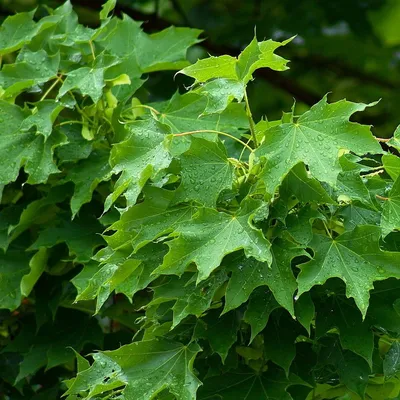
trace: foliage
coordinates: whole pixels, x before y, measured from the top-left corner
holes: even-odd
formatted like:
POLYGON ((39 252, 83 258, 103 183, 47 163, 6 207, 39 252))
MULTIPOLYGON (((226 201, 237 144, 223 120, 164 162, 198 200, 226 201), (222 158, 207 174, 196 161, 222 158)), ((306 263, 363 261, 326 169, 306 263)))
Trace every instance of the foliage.
POLYGON ((278 55, 282 48, 299 46, 292 37, 282 41, 253 39, 238 56, 220 55, 187 62, 187 52, 201 41, 199 29, 171 27, 152 34, 144 33, 140 23, 127 16, 111 16, 117 2, 109 0, 100 12, 100 25, 94 29, 80 24, 69 1, 36 20, 32 11, 6 18, 0 30, 1 52, 4 64, 0 72, 0 291, 0 347, 0 396, 5 399, 88 399, 296 399, 394 399, 400 397, 400 294, 400 188, 399 129, 390 140, 375 138, 369 125, 353 122, 354 114, 376 105, 343 100, 332 102, 325 96, 308 110, 298 112, 296 104, 278 120, 253 119, 247 87, 258 70, 286 71, 288 60, 278 55), (152 75, 168 70, 191 86, 164 100, 152 92, 152 75))

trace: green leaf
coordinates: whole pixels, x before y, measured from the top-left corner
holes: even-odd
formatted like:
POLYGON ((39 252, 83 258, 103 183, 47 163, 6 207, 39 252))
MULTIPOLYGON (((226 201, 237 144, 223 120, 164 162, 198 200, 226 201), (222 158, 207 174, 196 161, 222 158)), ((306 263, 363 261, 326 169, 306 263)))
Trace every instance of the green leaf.
POLYGON ((65 143, 66 139, 64 135, 56 131, 47 140, 41 135, 39 136, 32 133, 19 131, 20 126, 24 118, 23 112, 19 107, 0 100, 0 184, 7 184, 16 180, 20 169, 23 165, 25 171, 29 176, 27 182, 31 184, 36 184, 46 182, 50 174, 60 172, 53 161, 53 153, 55 148, 61 144, 65 143))
POLYGON ((387 143, 391 146, 398 150, 400 150, 400 124, 396 129, 393 136, 387 143))
POLYGON ((217 268, 225 255, 240 249, 244 249, 246 256, 251 256, 260 261, 271 262, 270 244, 264 237, 260 231, 252 226, 252 219, 260 203, 253 200, 248 200, 243 204, 241 209, 233 216, 226 213, 207 208, 200 208, 198 214, 193 220, 179 226, 175 231, 178 237, 168 242, 169 250, 162 265, 156 269, 156 273, 181 275, 190 263, 195 262, 199 272, 198 281, 206 279, 213 270, 217 268))
POLYGON ((302 203, 312 202, 323 203, 334 203, 333 199, 329 195, 320 182, 312 177, 306 169, 303 163, 299 163, 293 167, 283 180, 279 191, 281 195, 288 199, 292 196, 294 196, 302 203))
POLYGON ((398 253, 382 251, 379 246, 380 230, 377 226, 359 226, 350 232, 346 232, 334 239, 319 235, 315 235, 313 240, 309 245, 315 253, 314 258, 306 264, 299 265, 301 271, 298 277, 299 295, 311 289, 315 285, 323 284, 327 279, 335 277, 342 279, 346 284, 346 297, 353 297, 364 318, 365 317, 369 300, 369 290, 373 288, 373 282, 391 277, 400 277, 396 267, 400 259, 398 253))
POLYGON ((102 5, 102 10, 101 10, 99 15, 101 20, 105 20, 108 16, 114 9, 116 4, 116 0, 107 0, 107 2, 102 5))
POLYGON ((104 77, 104 68, 98 68, 82 67, 68 73, 67 77, 64 82, 59 91, 58 98, 60 98, 73 89, 79 89, 79 90, 83 96, 87 95, 91 97, 94 103, 97 103, 100 99, 102 95, 105 84, 104 77))
POLYGON ((396 181, 397 179, 400 175, 400 158, 392 154, 386 154, 382 156, 382 162, 383 166, 388 174, 389 174, 393 181, 396 181))
POLYGON ((253 342, 254 338, 264 329, 267 324, 272 311, 280 307, 278 303, 273 296, 272 292, 263 287, 259 287, 251 294, 248 306, 244 315, 243 320, 251 326, 251 336, 250 343, 253 342))
POLYGON ((226 189, 231 189, 234 177, 234 168, 227 158, 225 146, 220 142, 215 143, 199 138, 192 138, 190 148, 180 158, 182 173, 182 182, 176 192, 175 203, 186 202, 193 200, 207 207, 214 207, 221 192, 226 189))
POLYGON ((332 328, 338 328, 340 335, 340 342, 342 347, 349 350, 363 358, 368 364, 371 369, 372 365, 372 358, 374 346, 374 338, 369 321, 363 321, 362 317, 352 302, 341 300, 339 296, 334 295, 322 302, 318 303, 316 309, 316 337, 319 338, 332 332, 332 328))
POLYGON ((81 161, 68 170, 66 177, 59 183, 73 182, 75 186, 74 194, 72 196, 70 205, 73 217, 78 213, 83 204, 90 202, 93 192, 99 184, 104 181, 108 181, 111 177, 112 170, 109 164, 109 153, 106 151, 93 151, 87 159, 81 161))
POLYGON ((219 311, 215 310, 209 313, 203 318, 198 320, 195 330, 194 337, 206 339, 209 343, 213 352, 217 353, 220 355, 222 362, 225 362, 227 356, 230 349, 237 339, 237 332, 239 328, 239 322, 236 313, 233 311, 222 316, 218 317, 219 311))
POLYGON ((288 400, 293 400, 292 396, 286 390, 293 385, 306 385, 306 383, 292 373, 287 379, 282 371, 274 370, 262 373, 261 372, 249 370, 245 370, 233 371, 221 376, 216 376, 205 380, 204 385, 199 392, 199 400, 206 399, 210 399, 214 400, 223 398, 225 400, 241 400, 254 399, 267 400, 271 399, 288 400))
POLYGON ((71 221, 70 216, 67 214, 57 220, 54 226, 47 227, 39 233, 38 239, 30 246, 30 250, 34 250, 53 246, 64 242, 68 245, 70 256, 73 256, 73 261, 79 263, 87 262, 91 259, 94 249, 104 244, 104 241, 100 235, 102 228, 101 224, 94 218, 87 216, 82 216, 71 221))
POLYGON ((5 64, 0 73, 0 86, 5 90, 2 98, 14 97, 27 88, 44 83, 52 79, 56 78, 60 60, 60 54, 58 53, 51 56, 47 54, 44 50, 33 52, 27 50, 18 54, 17 62, 13 64, 5 64))
POLYGON ((107 211, 120 195, 124 194, 128 207, 134 205, 142 189, 146 182, 160 172, 168 167, 171 161, 171 157, 166 146, 166 137, 169 132, 166 126, 159 123, 153 120, 139 121, 129 125, 128 137, 123 141, 113 146, 110 158, 110 162, 114 173, 121 173, 119 178, 114 187, 114 192, 108 196, 105 202, 105 211, 107 211))
POLYGON ((274 54, 274 51, 279 47, 288 43, 291 39, 285 41, 281 43, 270 40, 261 42, 257 42, 255 37, 250 45, 240 54, 238 58, 232 57, 227 55, 216 57, 211 57, 198 61, 194 64, 183 69, 180 72, 195 79, 198 82, 205 82, 211 79, 220 78, 226 78, 241 81, 245 84, 252 79, 252 73, 257 69, 267 67, 276 70, 283 70, 287 69, 286 64, 286 60, 274 54))
POLYGON ((300 323, 307 331, 310 336, 310 330, 312 322, 315 316, 315 307, 310 294, 305 292, 295 303, 295 314, 297 319, 300 323))
POLYGON ((312 226, 314 221, 317 219, 325 220, 325 217, 317 210, 309 205, 306 205, 298 210, 298 212, 293 212, 288 215, 285 221, 286 227, 289 233, 295 241, 301 244, 306 245, 312 240, 313 236, 312 226))
POLYGON ((141 70, 145 73, 162 70, 177 70, 187 65, 186 56, 186 52, 189 47, 199 42, 197 38, 200 34, 201 30, 195 29, 170 27, 159 32, 149 35, 141 35, 135 49, 137 60, 141 70))
POLYGON ((386 353, 383 364, 385 378, 390 378, 394 376, 400 372, 400 343, 396 341, 391 345, 391 346, 388 352, 386 353))
POLYGON ((153 289, 154 293, 152 301, 148 305, 148 307, 157 304, 168 302, 172 300, 176 300, 172 308, 173 312, 173 323, 171 329, 177 326, 183 319, 189 315, 195 315, 199 317, 210 308, 211 303, 216 292, 227 279, 227 276, 224 271, 218 271, 205 280, 196 285, 193 274, 185 274, 180 278, 173 276, 169 278, 167 282, 163 282, 159 285, 155 285, 153 289))
POLYGON ((32 257, 29 263, 30 268, 30 272, 22 277, 21 282, 21 294, 26 297, 30 294, 34 286, 39 278, 46 268, 48 256, 47 253, 47 249, 42 248, 32 257))
POLYGON ((296 353, 295 340, 301 331, 299 327, 287 313, 282 313, 279 317, 270 319, 266 328, 263 332, 264 342, 264 351, 266 359, 270 360, 284 369, 287 377, 289 374, 289 369, 295 357, 296 353))
POLYGON ((65 187, 61 186, 52 188, 47 195, 37 200, 30 202, 20 215, 18 222, 14 225, 9 226, 8 232, 12 240, 16 239, 23 232, 32 227, 36 228, 51 221, 53 221, 60 209, 57 204, 65 200, 69 193, 65 187))
POLYGON ((38 268, 37 259, 31 261, 33 265, 30 265, 30 257, 25 253, 19 249, 9 249, 6 254, 0 254, 0 288, 2 294, 0 300, 0 309, 4 309, 15 310, 20 304, 22 295, 21 290, 21 282, 24 276, 28 276, 25 280, 26 285, 23 284, 24 289, 28 290, 28 282, 34 280, 34 277, 38 268), (28 274, 31 274, 29 278, 28 274))
POLYGON ((27 131, 31 128, 35 126, 37 134, 42 134, 45 138, 45 140, 52 134, 53 124, 59 113, 63 110, 63 106, 53 100, 44 100, 36 104, 38 105, 36 107, 32 112, 32 114, 23 121, 20 128, 23 131, 27 131))
POLYGON ((127 244, 130 244, 135 251, 151 241, 156 239, 162 235, 172 232, 178 225, 190 220, 195 212, 195 208, 189 205, 177 206, 173 207, 172 202, 175 196, 175 192, 155 187, 148 186, 144 188, 144 201, 135 205, 122 214, 121 218, 110 227, 110 230, 116 230, 115 234, 106 238, 109 245, 114 248, 127 244))
POLYGON ((37 24, 32 20, 36 10, 31 10, 33 11, 19 13, 12 16, 8 16, 1 26, 0 31, 0 55, 11 53, 21 48, 24 44, 29 43, 30 40, 43 29, 56 23, 58 19, 49 17, 43 19, 37 24))
MULTIPOLYGON (((244 108, 241 104, 232 104, 223 112, 219 114, 203 115, 208 103, 207 98, 198 94, 190 92, 183 95, 177 93, 168 101, 162 103, 152 104, 161 114, 159 120, 170 127, 173 133, 187 132, 197 130, 217 130, 230 133, 234 133, 241 129, 248 129, 248 120, 244 108)), ((216 135, 207 133, 205 139, 214 140, 216 135)))
POLYGON ((397 178, 392 188, 388 194, 386 199, 384 197, 384 202, 381 220, 381 225, 384 236, 388 235, 392 230, 400 228, 400 178, 397 178))
POLYGON ((261 174, 268 193, 273 194, 277 187, 288 173, 297 163, 302 162, 308 166, 312 176, 319 180, 334 186, 340 171, 339 158, 339 149, 347 149, 357 154, 372 153, 381 153, 381 148, 372 135, 369 126, 360 125, 349 121, 350 116, 355 112, 362 111, 367 107, 375 105, 371 104, 354 103, 343 100, 335 103, 328 104, 325 96, 322 100, 301 116, 294 122, 285 123, 267 130, 265 134, 265 142, 256 150, 257 156, 266 158, 266 164, 261 174))
POLYGON ((147 287, 157 276, 152 274, 157 266, 161 264, 162 259, 166 252, 165 246, 151 244, 132 254, 123 251, 115 252, 109 257, 103 260, 101 256, 95 255, 104 264, 90 263, 86 264, 82 271, 71 280, 74 285, 77 289, 76 301, 89 300, 96 299, 96 312, 98 312, 114 289, 118 293, 124 293, 128 298, 132 298, 135 293, 147 287))
POLYGON ((96 320, 90 318, 83 313, 73 310, 61 309, 57 314, 56 321, 45 324, 37 333, 33 325, 26 325, 16 338, 14 343, 7 347, 7 351, 13 352, 20 350, 19 344, 24 341, 28 346, 27 351, 23 353, 23 359, 19 367, 18 381, 32 375, 42 367, 49 369, 59 365, 71 362, 75 357, 72 347, 77 351, 81 351, 86 343, 92 343, 98 346, 102 347, 102 335, 101 330, 96 320))
POLYGON ((277 239, 273 244, 271 248, 271 252, 273 257, 271 266, 265 262, 261 262, 251 258, 238 257, 232 262, 233 266, 228 265, 228 269, 232 271, 231 279, 229 281, 226 291, 226 297, 224 313, 238 307, 247 300, 254 289, 260 286, 268 286, 278 303, 289 311, 292 315, 294 314, 293 303, 293 295, 297 287, 296 282, 291 267, 291 260, 297 256, 307 254, 300 248, 296 247, 289 242, 277 239))
POLYGON ((235 98, 240 103, 244 97, 245 89, 244 84, 232 79, 218 78, 202 85, 195 92, 207 96, 207 104, 205 109, 201 116, 209 114, 219 113, 223 112, 235 98))
POLYGON ((197 344, 193 343, 187 346, 177 343, 164 340, 151 340, 147 341, 137 342, 123 346, 116 350, 101 352, 93 355, 95 362, 90 368, 78 374, 75 380, 65 395, 79 395, 87 399, 94 396, 126 385, 123 389, 123 395, 126 400, 130 400, 142 398, 147 399, 153 398, 164 389, 168 389, 176 397, 183 400, 191 400, 195 398, 197 389, 200 385, 200 382, 193 373, 193 362, 197 354, 201 349, 197 344))

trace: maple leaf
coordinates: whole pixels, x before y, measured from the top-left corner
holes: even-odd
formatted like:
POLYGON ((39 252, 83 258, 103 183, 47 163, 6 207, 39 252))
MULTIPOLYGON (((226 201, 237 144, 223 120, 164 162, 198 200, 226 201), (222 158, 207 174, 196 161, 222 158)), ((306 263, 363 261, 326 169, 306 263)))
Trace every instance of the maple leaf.
POLYGON ((150 399, 163 390, 167 389, 181 400, 191 400, 195 398, 196 391, 200 384, 193 372, 192 366, 195 356, 201 349, 197 344, 193 343, 187 346, 177 343, 164 340, 148 340, 123 346, 116 350, 98 353, 94 355, 95 362, 91 367, 78 374, 66 393, 70 395, 88 393, 84 398, 89 398, 98 393, 124 386, 123 393, 125 399, 150 399), (159 366, 154 370, 153 365, 159 366))
POLYGON ((328 104, 326 95, 322 100, 301 116, 295 121, 287 122, 271 128, 265 132, 265 139, 262 145, 257 149, 256 154, 260 157, 266 157, 266 164, 260 175, 269 194, 273 194, 282 180, 297 163, 302 162, 308 166, 312 176, 321 181, 326 182, 332 186, 336 185, 337 177, 341 170, 339 162, 339 150, 344 149, 352 151, 357 154, 372 153, 381 153, 381 148, 370 132, 370 127, 351 122, 349 122, 349 118, 354 112, 361 111, 375 103, 370 104, 354 103, 344 100, 334 103, 328 104))
POLYGON ((376 226, 358 226, 352 231, 346 232, 334 239, 321 235, 315 235, 309 246, 314 250, 315 254, 312 260, 304 264, 299 265, 301 271, 298 277, 299 295, 309 290, 315 285, 319 285, 325 283, 327 279, 335 277, 342 279, 346 284, 346 295, 354 299, 364 318, 365 317, 369 300, 369 292, 373 287, 373 282, 393 277, 400 278, 400 272, 397 267, 400 257, 399 253, 382 251, 379 245, 379 239, 381 235, 380 228, 376 226))
POLYGON ((174 234, 178 237, 167 243, 170 249, 165 257, 162 265, 156 269, 156 273, 181 275, 187 266, 192 262, 196 263, 199 272, 198 281, 205 279, 218 266, 225 255, 243 248, 247 257, 252 256, 260 261, 271 262, 270 245, 259 230, 253 227, 251 222, 257 207, 261 205, 258 201, 249 200, 244 203, 241 208, 234 216, 208 208, 200 208, 197 216, 191 221, 177 227, 174 234))

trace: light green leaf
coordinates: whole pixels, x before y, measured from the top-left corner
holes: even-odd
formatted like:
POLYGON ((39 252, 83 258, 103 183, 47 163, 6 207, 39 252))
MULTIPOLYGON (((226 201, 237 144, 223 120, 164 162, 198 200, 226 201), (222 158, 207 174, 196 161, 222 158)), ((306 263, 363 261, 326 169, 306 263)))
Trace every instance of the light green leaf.
POLYGON ((299 265, 301 271, 298 277, 299 295, 308 291, 315 285, 320 285, 325 283, 327 279, 335 277, 342 279, 346 284, 346 297, 353 297, 364 318, 365 317, 369 301, 369 290, 373 288, 373 282, 391 277, 400 278, 400 272, 397 266, 400 261, 400 253, 382 251, 379 246, 380 228, 376 226, 359 226, 352 231, 346 232, 334 239, 317 234, 309 245, 315 253, 312 260, 304 264, 299 265))
POLYGON ((257 150, 257 156, 266 158, 266 164, 261 174, 268 193, 273 194, 282 180, 297 163, 303 162, 308 166, 312 176, 334 187, 340 170, 339 159, 339 149, 347 149, 357 154, 372 153, 381 153, 382 151, 379 145, 372 135, 369 126, 361 125, 348 121, 353 112, 361 111, 375 103, 370 104, 354 103, 344 100, 334 103, 328 104, 325 96, 322 100, 301 116, 294 122, 283 123, 266 131, 264 143, 257 150))
POLYGON ((180 72, 195 79, 198 82, 205 82, 211 79, 221 78, 231 79, 241 81, 245 84, 252 79, 252 73, 257 69, 267 67, 276 70, 283 70, 287 69, 286 64, 286 60, 274 54, 274 51, 279 47, 288 43, 291 39, 285 41, 281 43, 270 40, 261 42, 257 42, 255 37, 250 45, 240 54, 238 58, 226 55, 199 60, 194 64, 183 69, 180 72))
POLYGON ((193 200, 207 207, 215 207, 219 195, 223 190, 232 188, 234 176, 234 169, 231 163, 228 161, 225 147, 220 141, 216 142, 212 142, 199 138, 192 138, 190 148, 180 158, 182 173, 182 182, 176 192, 176 197, 173 203, 186 202, 193 200))
POLYGON ((393 136, 387 143, 389 145, 400 151, 400 124, 396 129, 393 136))
POLYGON ((384 168, 388 174, 389 174, 393 181, 396 181, 399 176, 400 176, 400 157, 396 156, 392 154, 386 154, 382 156, 382 163, 384 168))
POLYGON ((210 57, 203 59, 199 60, 194 64, 187 67, 180 71, 179 72, 184 74, 193 78, 198 82, 205 82, 211 79, 219 78, 223 78, 237 80, 238 78, 235 68, 236 68, 237 58, 227 55, 223 55, 216 57, 210 57))
POLYGON ((107 0, 107 2, 102 5, 102 10, 101 10, 99 15, 101 20, 105 20, 108 16, 114 9, 116 4, 116 0, 107 0))
POLYGON ((95 362, 90 368, 78 374, 74 382, 64 395, 79 394, 84 399, 88 399, 94 396, 126 385, 123 389, 123 395, 126 400, 151 399, 163 390, 167 389, 180 400, 195 400, 197 389, 201 384, 194 374, 192 365, 197 354, 201 349, 197 344, 193 343, 187 346, 178 343, 155 339, 130 344, 113 351, 100 352, 93 355, 95 362))
POLYGON ((258 43, 255 37, 250 44, 242 51, 238 58, 236 69, 239 79, 245 83, 249 82, 253 78, 252 75, 256 69, 263 68, 269 68, 278 71, 283 71, 289 68, 286 65, 288 61, 273 53, 276 49, 289 43, 294 38, 291 38, 282 42, 277 42, 270 40, 259 42, 258 43))
POLYGON ((29 295, 37 281, 41 275, 44 271, 47 265, 48 254, 47 253, 47 249, 42 248, 32 257, 29 263, 30 268, 30 272, 22 277, 21 282, 21 294, 26 297, 29 295))
POLYGON ((198 214, 194 219, 179 226, 175 231, 178 237, 167 243, 170 249, 161 266, 156 269, 156 273, 181 275, 190 263, 195 262, 199 271, 198 282, 208 277, 212 271, 218 267, 225 255, 240 249, 244 249, 246 256, 255 258, 260 261, 271 262, 270 244, 264 237, 261 231, 252 226, 252 219, 256 210, 260 205, 259 201, 247 200, 235 215, 231 215, 208 208, 200 208, 198 214))

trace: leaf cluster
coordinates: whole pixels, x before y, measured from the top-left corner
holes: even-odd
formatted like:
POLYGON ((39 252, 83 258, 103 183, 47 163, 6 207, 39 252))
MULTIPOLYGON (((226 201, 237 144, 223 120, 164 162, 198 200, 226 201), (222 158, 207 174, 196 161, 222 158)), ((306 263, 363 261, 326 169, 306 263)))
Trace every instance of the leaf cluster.
POLYGON ((281 42, 253 39, 238 57, 224 55, 201 59, 191 65, 186 59, 188 49, 199 43, 200 30, 173 27, 148 35, 134 19, 111 17, 116 1, 105 2, 97 29, 81 26, 69 1, 36 21, 34 11, 7 17, 0 29, 2 65, 0 78, 0 390, 2 398, 65 399, 187 400, 194 399, 343 399, 394 399, 400 395, 400 284, 400 129, 383 145, 367 125, 352 122, 353 115, 375 105, 346 101, 328 102, 327 96, 299 116, 295 105, 278 120, 254 120, 246 88, 258 68, 286 71, 288 61, 275 52, 282 46, 292 46, 291 39, 281 42), (174 71, 191 79, 192 86, 164 101, 152 97, 150 81, 160 71, 174 71))

